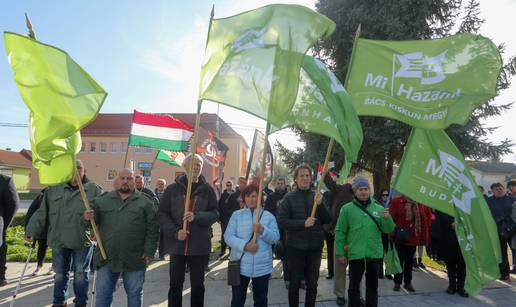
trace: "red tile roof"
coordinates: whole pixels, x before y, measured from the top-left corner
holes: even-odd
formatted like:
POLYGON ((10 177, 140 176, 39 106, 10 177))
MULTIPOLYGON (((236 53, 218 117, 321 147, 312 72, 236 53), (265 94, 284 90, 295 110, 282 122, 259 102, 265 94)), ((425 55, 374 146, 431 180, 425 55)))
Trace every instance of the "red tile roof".
POLYGON ((26 153, 31 151, 23 150, 19 152, 7 150, 1 150, 0 148, 0 166, 5 166, 25 168, 31 168, 31 159, 29 158, 28 157, 26 153))
MULTIPOLYGON (((100 135, 128 135, 130 132, 133 113, 105 113, 103 114, 99 114, 95 120, 86 127, 81 130, 81 135, 85 136, 100 135)), ((207 130, 215 131, 216 129, 217 115, 212 113, 202 113, 200 123, 201 127, 207 130)), ((241 137, 238 133, 233 130, 226 122, 219 118, 219 131, 220 137, 241 137)), ((165 113, 184 121, 194 126, 196 113, 165 113)))

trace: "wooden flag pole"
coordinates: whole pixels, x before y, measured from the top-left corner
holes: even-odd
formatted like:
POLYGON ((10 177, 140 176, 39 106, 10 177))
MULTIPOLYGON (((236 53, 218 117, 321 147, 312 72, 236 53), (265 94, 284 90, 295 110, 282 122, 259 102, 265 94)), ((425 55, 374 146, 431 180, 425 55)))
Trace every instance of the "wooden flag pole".
MULTIPOLYGON (((191 194, 192 183, 194 179, 192 176, 193 168, 194 161, 197 147, 199 131, 200 121, 201 102, 199 99, 198 104, 194 132, 194 138, 193 143, 190 150, 191 157, 187 172, 187 189, 184 204, 184 213, 188 212, 191 194)), ((188 221, 184 219, 183 224, 183 230, 187 230, 188 221)))
MULTIPOLYGON (((200 122, 200 114, 202 103, 202 99, 198 99, 196 118, 194 130, 194 138, 193 143, 191 147, 190 154, 192 155, 192 159, 190 160, 190 164, 187 171, 187 180, 188 178, 187 189, 184 204, 184 210, 185 214, 188 211, 191 194, 192 180, 191 176, 192 176, 194 156, 196 152, 198 139, 199 130, 200 122)), ((210 19, 207 37, 205 46, 206 48, 209 38, 209 32, 211 28, 212 22, 214 15, 214 3, 210 15, 210 19)), ((183 230, 187 229, 188 222, 185 219, 183 222, 183 230)))
MULTIPOLYGON (((265 171, 265 167, 268 150, 267 149, 269 145, 268 138, 268 137, 270 133, 271 124, 267 121, 265 136, 264 148, 260 165, 259 182, 258 198, 257 202, 257 206, 255 210, 256 213, 255 218, 255 223, 258 223, 260 215, 262 198, 263 191, 263 187, 265 171)), ((256 244, 257 237, 257 233, 255 232, 254 231, 252 242, 256 244)))
MULTIPOLYGON (((100 233, 95 222, 94 218, 90 220, 95 237, 102 257, 105 261, 107 258, 107 256, 104 249, 101 238, 100 233)), ((77 170, 76 172, 76 179, 85 208, 87 211, 91 211, 91 208, 84 189, 82 182, 82 178, 79 178, 79 174, 77 170)))
MULTIPOLYGON (((333 149, 334 143, 335 142, 333 138, 331 138, 328 147, 325 159, 323 166, 323 171, 321 175, 321 179, 317 187, 315 196, 316 194, 317 196, 320 192, 323 181, 325 176, 328 169, 329 160, 333 149)), ((314 196, 314 200, 312 209, 311 213, 311 217, 314 218, 316 213, 317 208, 317 204, 314 196)))

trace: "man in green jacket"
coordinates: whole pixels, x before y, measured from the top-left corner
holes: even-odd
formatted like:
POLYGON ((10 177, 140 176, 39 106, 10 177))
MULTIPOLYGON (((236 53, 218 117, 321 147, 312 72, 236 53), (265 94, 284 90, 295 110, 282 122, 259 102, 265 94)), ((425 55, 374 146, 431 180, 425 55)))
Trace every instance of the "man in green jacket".
POLYGON ((92 211, 84 212, 84 218, 87 222, 94 216, 99 228, 103 245, 108 256, 108 260, 101 260, 100 255, 96 250, 94 258, 94 266, 98 268, 96 289, 97 301, 97 306, 111 306, 118 277, 122 277, 127 296, 128 306, 133 307, 143 306, 143 285, 148 260, 153 256, 157 246, 158 232, 157 212, 152 200, 141 192, 135 190, 135 184, 133 172, 128 169, 123 169, 118 174, 115 184, 116 190, 104 194, 95 199, 92 207, 92 211))
POLYGON ((371 196, 369 183, 366 177, 358 177, 354 179, 353 186, 354 197, 352 201, 343 206, 340 212, 335 231, 335 244, 336 248, 335 253, 340 263, 344 265, 349 264, 350 282, 348 290, 349 307, 357 307, 361 306, 360 297, 360 283, 365 271, 366 279, 366 306, 377 306, 378 296, 378 279, 379 265, 383 258, 383 249, 381 233, 391 233, 394 229, 395 225, 387 209, 377 203, 371 196))
MULTIPOLYGON (((93 249, 90 237, 91 233, 89 224, 83 223, 82 215, 85 210, 84 204, 79 190, 76 176, 71 182, 49 187, 45 191, 41 206, 30 219, 26 228, 26 238, 30 243, 35 238, 45 237, 44 233, 48 227, 47 242, 52 248, 53 266, 55 273, 54 281, 53 306, 65 306, 70 267, 74 273, 74 280, 75 306, 87 306, 88 277, 93 249)), ((103 191, 94 183, 87 180, 83 163, 78 159, 76 163, 78 174, 82 181, 87 197, 90 202, 103 191)))

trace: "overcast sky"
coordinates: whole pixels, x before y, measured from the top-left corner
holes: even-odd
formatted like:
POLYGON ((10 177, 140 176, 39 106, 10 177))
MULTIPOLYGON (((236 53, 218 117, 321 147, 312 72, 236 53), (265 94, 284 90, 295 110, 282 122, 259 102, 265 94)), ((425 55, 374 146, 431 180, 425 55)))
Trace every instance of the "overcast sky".
MULTIPOLYGON (((38 1, 10 1, 3 4, 0 13, 0 30, 27 33, 23 15, 26 11, 32 19, 39 40, 65 50, 99 82, 110 93, 101 112, 131 112, 134 108, 144 112, 195 112, 201 64, 211 8, 215 3, 215 19, 271 3, 297 3, 313 8, 314 1, 305 0, 299 1, 172 1, 168 0, 150 1, 38 1)), ((494 1, 480 0, 482 16, 486 21, 480 33, 492 39, 495 44, 506 43, 505 59, 516 54, 516 17, 516 0, 500 0, 494 1)), ((0 123, 27 123, 28 111, 22 101, 12 78, 12 74, 5 56, 0 62, 0 123)), ((255 128, 264 130, 265 122, 244 113, 221 105, 218 114, 250 143, 255 128)), ((500 127, 489 139, 495 142, 508 138, 516 142, 516 107, 504 115, 488 120, 487 125, 500 127)), ((10 147, 14 149, 29 148, 27 128, 12 128, 0 126, 0 148, 10 147)), ((291 131, 281 131, 271 137, 272 142, 278 140, 290 148, 301 145, 291 131)), ((504 103, 516 100, 516 79, 512 86, 496 99, 496 103, 504 103)), ((203 104, 203 112, 217 113, 217 104, 208 102, 203 104)), ((516 162, 516 153, 504 157, 505 161, 516 162)))

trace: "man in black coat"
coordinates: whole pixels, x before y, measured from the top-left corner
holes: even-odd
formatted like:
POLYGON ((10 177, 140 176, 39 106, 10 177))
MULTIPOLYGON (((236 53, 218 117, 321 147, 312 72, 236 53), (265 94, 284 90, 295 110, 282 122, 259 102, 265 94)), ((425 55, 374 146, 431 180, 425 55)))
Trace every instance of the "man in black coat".
POLYGON ((211 251, 211 235, 210 228, 219 218, 215 192, 201 174, 203 159, 199 154, 186 156, 182 166, 188 171, 190 163, 193 163, 191 196, 189 200, 187 211, 185 212, 185 201, 188 179, 186 175, 182 175, 176 178, 174 183, 167 187, 159 207, 159 225, 165 236, 165 251, 170 254, 170 287, 168 295, 168 306, 182 306, 183 287, 186 265, 190 267, 191 299, 190 306, 204 306, 204 273, 206 261, 211 251), (185 221, 187 226, 186 230, 182 229, 185 221))
POLYGON ((5 241, 6 237, 7 228, 12 221, 19 207, 19 198, 12 178, 8 176, 0 174, 0 287, 6 285, 7 281, 5 277, 6 269, 7 245, 5 241))
POLYGON ((281 177, 280 177, 276 179, 275 191, 269 194, 266 199, 264 206, 264 209, 270 212, 276 217, 277 217, 277 210, 279 203, 283 197, 287 194, 286 186, 286 182, 285 178, 281 177))
POLYGON ((219 257, 224 257, 227 246, 224 240, 224 235, 229 219, 226 215, 227 202, 231 194, 234 193, 232 181, 227 180, 226 184, 226 188, 223 192, 220 198, 218 203, 219 213, 219 220, 221 227, 221 249, 219 257))
POLYGON ((502 259, 502 263, 498 266, 500 266, 501 280, 508 281, 510 280, 510 269, 508 259, 508 246, 510 246, 511 238, 507 238, 502 236, 500 232, 500 225, 502 225, 503 221, 507 219, 511 219, 512 211, 512 203, 515 201, 512 197, 506 194, 504 187, 501 183, 495 183, 490 186, 493 195, 487 199, 487 203, 495 221, 499 227, 499 237, 501 249, 502 259))
POLYGON ((331 218, 327 209, 322 203, 322 195, 314 192, 311 188, 312 178, 312 170, 307 164, 301 164, 294 170, 294 179, 298 188, 294 191, 287 194, 280 203, 277 221, 280 228, 286 231, 287 263, 288 261, 290 276, 290 282, 288 294, 290 306, 299 306, 299 290, 303 277, 306 281, 305 307, 314 307, 317 294, 317 284, 319 273, 321 259, 321 255, 325 239, 323 225, 330 223, 331 218), (317 205, 314 219, 310 216, 313 207, 314 201, 317 205))

